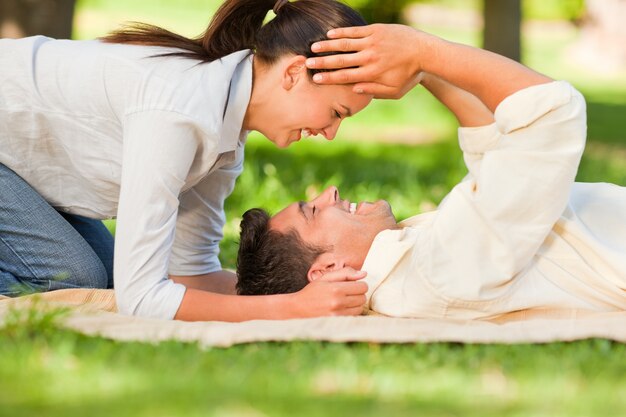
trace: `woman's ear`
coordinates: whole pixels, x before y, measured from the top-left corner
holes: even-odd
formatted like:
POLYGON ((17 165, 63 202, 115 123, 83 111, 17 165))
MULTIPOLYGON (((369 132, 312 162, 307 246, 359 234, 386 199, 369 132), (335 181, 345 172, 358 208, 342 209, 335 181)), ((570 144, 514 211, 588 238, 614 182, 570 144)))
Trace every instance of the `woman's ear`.
POLYGON ((318 257, 310 268, 307 274, 308 281, 311 282, 323 278, 326 273, 332 271, 340 269, 345 267, 345 262, 337 257, 334 253, 327 252, 318 256, 318 257))
POLYGON ((299 82, 303 81, 307 76, 307 68, 305 64, 306 57, 299 55, 288 58, 284 64, 285 66, 283 71, 282 86, 285 90, 291 90, 299 82))

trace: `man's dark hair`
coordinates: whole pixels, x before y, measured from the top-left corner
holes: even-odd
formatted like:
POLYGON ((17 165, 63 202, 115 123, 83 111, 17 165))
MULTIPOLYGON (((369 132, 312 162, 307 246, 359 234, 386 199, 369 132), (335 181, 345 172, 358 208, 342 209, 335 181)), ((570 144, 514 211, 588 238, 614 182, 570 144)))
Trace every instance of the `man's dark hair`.
POLYGON ((270 230, 269 225, 270 216, 264 209, 254 208, 244 213, 242 221, 237 263, 237 292, 241 295, 262 295, 291 293, 299 291, 308 284, 307 274, 309 269, 317 257, 324 252, 323 248, 307 245, 294 230, 284 233, 270 230))

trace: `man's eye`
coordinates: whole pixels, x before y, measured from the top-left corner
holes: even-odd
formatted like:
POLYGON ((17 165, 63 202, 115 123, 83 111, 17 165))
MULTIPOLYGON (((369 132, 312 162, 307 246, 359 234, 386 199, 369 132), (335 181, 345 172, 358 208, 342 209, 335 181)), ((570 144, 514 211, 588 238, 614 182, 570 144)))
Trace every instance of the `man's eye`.
POLYGON ((316 209, 316 208, 314 205, 312 208, 312 215, 315 215, 316 209))

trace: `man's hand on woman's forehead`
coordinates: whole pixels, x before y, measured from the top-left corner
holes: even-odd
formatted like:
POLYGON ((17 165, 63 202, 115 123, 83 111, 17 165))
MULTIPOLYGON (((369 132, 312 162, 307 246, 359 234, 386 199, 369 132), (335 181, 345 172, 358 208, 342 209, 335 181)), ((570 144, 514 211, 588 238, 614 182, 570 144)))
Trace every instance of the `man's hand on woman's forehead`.
POLYGON ((403 25, 386 25, 374 24, 368 26, 334 29, 328 32, 329 40, 314 43, 311 48, 314 53, 331 52, 343 52, 340 54, 309 58, 306 62, 307 68, 316 69, 335 70, 316 74, 313 81, 320 84, 354 84, 354 92, 374 95, 375 98, 400 98, 420 82, 419 50, 415 50, 415 45, 420 43, 423 33, 403 25))

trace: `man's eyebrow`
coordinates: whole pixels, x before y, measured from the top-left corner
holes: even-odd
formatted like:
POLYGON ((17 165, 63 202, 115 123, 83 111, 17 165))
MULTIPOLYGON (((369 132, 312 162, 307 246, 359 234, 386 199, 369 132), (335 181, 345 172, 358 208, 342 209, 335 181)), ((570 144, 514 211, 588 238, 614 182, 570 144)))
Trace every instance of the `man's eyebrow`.
POLYGON ((339 105, 345 110, 345 111, 347 115, 347 117, 351 117, 353 113, 352 112, 348 107, 342 104, 339 105))

